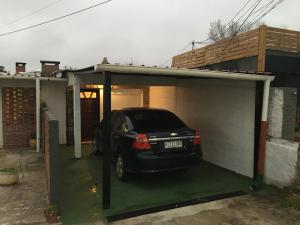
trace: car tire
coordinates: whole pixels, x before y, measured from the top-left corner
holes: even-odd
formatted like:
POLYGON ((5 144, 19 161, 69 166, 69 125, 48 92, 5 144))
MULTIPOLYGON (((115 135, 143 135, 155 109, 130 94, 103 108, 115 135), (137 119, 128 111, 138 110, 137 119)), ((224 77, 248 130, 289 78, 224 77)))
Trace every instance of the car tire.
POLYGON ((129 177, 127 170, 126 163, 122 155, 121 154, 117 154, 116 159, 115 167, 116 171, 116 174, 119 180, 123 181, 127 181, 129 177))

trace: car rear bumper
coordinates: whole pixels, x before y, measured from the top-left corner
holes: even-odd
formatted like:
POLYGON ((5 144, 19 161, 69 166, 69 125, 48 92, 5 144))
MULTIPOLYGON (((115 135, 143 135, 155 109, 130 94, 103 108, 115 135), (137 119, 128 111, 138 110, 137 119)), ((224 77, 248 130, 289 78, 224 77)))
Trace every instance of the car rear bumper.
POLYGON ((136 154, 135 160, 132 161, 128 167, 128 172, 139 173, 146 173, 159 172, 177 170, 184 169, 189 167, 200 163, 201 161, 201 155, 197 154, 193 152, 194 153, 176 155, 172 156, 157 156, 153 154, 136 154))

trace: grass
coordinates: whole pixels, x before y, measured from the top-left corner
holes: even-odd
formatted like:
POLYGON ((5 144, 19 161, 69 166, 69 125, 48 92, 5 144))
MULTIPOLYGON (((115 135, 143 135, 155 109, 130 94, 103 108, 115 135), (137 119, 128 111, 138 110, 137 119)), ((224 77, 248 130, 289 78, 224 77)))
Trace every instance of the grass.
POLYGON ((292 186, 281 189, 277 187, 270 185, 263 185, 262 188, 252 193, 255 197, 269 201, 274 203, 283 208, 292 208, 300 211, 300 186, 296 184, 292 185, 292 186))
POLYGON ((286 208, 293 208, 297 210, 300 210, 300 189, 293 186, 293 187, 286 188, 282 190, 280 190, 278 195, 280 199, 280 203, 281 207, 286 208))
POLYGON ((140 209, 172 203, 180 201, 243 190, 247 191, 253 180, 206 162, 196 166, 185 172, 180 172, 140 175, 133 176, 130 182, 123 183, 117 179, 113 167, 111 175, 111 208, 107 210, 102 210, 102 157, 96 157, 90 154, 90 145, 83 145, 82 150, 83 155, 82 159, 73 159, 73 147, 61 146, 61 218, 64 224, 75 224, 92 222, 103 219, 107 216, 130 211, 140 209))
POLYGON ((9 173, 16 173, 17 171, 17 169, 15 168, 0 168, 0 172, 9 173))

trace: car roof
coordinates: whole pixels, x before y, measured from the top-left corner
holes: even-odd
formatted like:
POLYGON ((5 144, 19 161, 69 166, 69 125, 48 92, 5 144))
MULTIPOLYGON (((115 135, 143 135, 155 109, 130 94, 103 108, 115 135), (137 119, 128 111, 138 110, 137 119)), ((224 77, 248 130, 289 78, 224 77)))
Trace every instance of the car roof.
POLYGON ((158 111, 171 112, 165 109, 157 108, 141 107, 127 107, 129 108, 125 108, 118 110, 113 110, 113 112, 116 111, 131 112, 138 112, 153 111, 158 111))

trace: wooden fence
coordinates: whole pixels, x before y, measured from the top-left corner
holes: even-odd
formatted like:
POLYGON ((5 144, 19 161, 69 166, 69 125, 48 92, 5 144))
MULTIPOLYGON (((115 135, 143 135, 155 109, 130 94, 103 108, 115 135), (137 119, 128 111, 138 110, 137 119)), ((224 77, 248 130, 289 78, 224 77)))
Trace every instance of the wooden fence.
POLYGON ((248 57, 258 56, 258 71, 264 72, 266 49, 297 53, 300 52, 300 32, 264 26, 251 31, 240 34, 233 38, 228 38, 222 41, 199 48, 173 57, 172 63, 172 67, 181 68, 200 68, 204 66, 248 57))
POLYGON ((299 31, 295 31, 284 29, 275 28, 271 27, 267 27, 266 34, 266 49, 276 50, 281 51, 296 53, 300 53, 300 33, 299 31))

